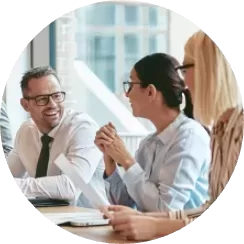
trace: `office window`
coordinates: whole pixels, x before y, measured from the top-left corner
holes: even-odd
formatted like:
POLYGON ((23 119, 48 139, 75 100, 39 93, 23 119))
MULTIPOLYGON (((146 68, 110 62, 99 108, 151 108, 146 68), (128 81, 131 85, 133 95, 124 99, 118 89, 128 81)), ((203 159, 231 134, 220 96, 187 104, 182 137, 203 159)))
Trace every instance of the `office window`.
POLYGON ((138 61, 140 54, 140 49, 139 51, 140 43, 140 36, 139 36, 135 34, 125 34, 124 37, 124 41, 125 51, 124 56, 125 54, 124 63, 124 75, 123 75, 126 80, 129 78, 129 74, 134 64, 138 61))
POLYGON ((138 54, 139 52, 139 40, 138 35, 134 34, 125 34, 124 37, 125 53, 126 56, 130 56, 130 55, 134 56, 138 54))
POLYGON ((136 6, 124 6, 125 20, 124 18, 125 25, 130 25, 128 26, 133 25, 131 26, 135 25, 138 25, 139 23, 139 15, 140 7, 136 6))
MULTIPOLYGON (((86 8, 86 13, 85 17, 86 21, 86 25, 109 26, 115 25, 116 19, 116 10, 115 12, 116 5, 115 5, 112 3, 99 3, 91 5, 90 5, 83 7, 86 8)), ((76 12, 78 12, 78 16, 80 16, 83 14, 79 14, 79 11, 76 12)))
POLYGON ((158 24, 158 12, 157 14, 158 10, 158 7, 148 7, 148 16, 149 22, 148 20, 149 24, 148 22, 149 26, 151 26, 156 27, 158 24))
POLYGON ((167 35, 163 33, 164 34, 153 34, 148 37, 148 50, 149 54, 157 52, 162 52, 167 53, 168 48, 167 41, 167 35))
POLYGON ((113 82, 115 78, 115 38, 114 36, 110 37, 96 36, 91 40, 91 44, 94 39, 94 45, 92 45, 91 49, 94 52, 92 56, 93 58, 94 59, 90 60, 92 63, 91 67, 94 71, 97 76, 112 90, 110 91, 114 91, 114 82, 113 82))
MULTIPOLYGON (((130 72, 135 63, 144 56, 154 52, 168 52, 168 10, 161 7, 155 6, 149 4, 131 3, 123 3, 103 2, 82 7, 71 12, 63 16, 56 20, 57 32, 57 44, 56 55, 57 71, 67 91, 67 102, 80 110, 89 112, 101 124, 111 119, 111 116, 116 116, 109 112, 111 108, 107 110, 103 103, 104 96, 99 97, 101 92, 98 84, 98 80, 92 77, 97 77, 99 81, 106 89, 114 95, 117 100, 130 110, 131 109, 123 90, 122 82, 129 77, 130 72), (78 70, 74 65, 75 61, 82 63, 88 67, 91 75, 87 75, 87 68, 85 72, 78 70), (88 83, 89 88, 85 87, 88 83)), ((126 123, 119 123, 126 118, 122 117, 117 119, 117 125, 121 126, 121 130, 125 130, 126 123)), ((147 123, 143 123, 147 128, 151 128, 147 123)))

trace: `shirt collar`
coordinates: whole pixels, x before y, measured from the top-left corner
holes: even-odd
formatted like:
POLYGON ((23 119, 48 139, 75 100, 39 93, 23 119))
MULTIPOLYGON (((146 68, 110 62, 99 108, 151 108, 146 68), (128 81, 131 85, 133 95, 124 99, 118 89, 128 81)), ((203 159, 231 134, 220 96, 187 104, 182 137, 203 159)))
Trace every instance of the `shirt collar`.
POLYGON ((156 137, 157 138, 165 144, 173 137, 176 132, 177 132, 178 128, 187 117, 181 112, 175 119, 175 120, 168 125, 163 131, 159 133, 156 137))

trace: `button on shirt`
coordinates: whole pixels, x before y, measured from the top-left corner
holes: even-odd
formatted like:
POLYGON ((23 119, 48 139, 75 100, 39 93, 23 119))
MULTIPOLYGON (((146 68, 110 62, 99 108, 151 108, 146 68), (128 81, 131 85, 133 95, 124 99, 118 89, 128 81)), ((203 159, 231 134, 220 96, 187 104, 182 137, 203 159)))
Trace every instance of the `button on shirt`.
POLYGON ((24 194, 28 197, 40 197, 42 196, 54 198, 67 199, 74 204, 85 207, 92 207, 88 199, 82 194, 78 182, 71 179, 73 178, 64 174, 54 163, 55 159, 62 153, 66 156, 70 163, 70 166, 75 174, 76 179, 80 177, 87 183, 91 184, 98 190, 100 194, 106 197, 105 187, 103 178, 104 166, 102 159, 102 154, 94 143, 95 134, 98 128, 94 121, 86 113, 78 113, 67 108, 64 113, 60 124, 51 131, 48 135, 53 138, 50 147, 50 155, 47 173, 47 177, 35 178, 37 164, 42 145, 41 140, 42 133, 38 129, 34 122, 30 119, 23 124, 18 131, 16 136, 14 148, 7 160, 11 172, 17 183, 24 194), (26 172, 29 177, 25 178, 26 172))
POLYGON ((113 174, 106 178, 106 189, 109 199, 115 204, 119 204, 134 207, 141 211, 167 211, 177 209, 188 209, 201 206, 208 198, 208 175, 211 155, 210 146, 210 137, 202 126, 197 122, 186 117, 182 112, 164 131, 157 135, 155 134, 149 136, 142 141, 136 153, 135 160, 136 162, 122 175, 117 165, 117 167, 113 174))

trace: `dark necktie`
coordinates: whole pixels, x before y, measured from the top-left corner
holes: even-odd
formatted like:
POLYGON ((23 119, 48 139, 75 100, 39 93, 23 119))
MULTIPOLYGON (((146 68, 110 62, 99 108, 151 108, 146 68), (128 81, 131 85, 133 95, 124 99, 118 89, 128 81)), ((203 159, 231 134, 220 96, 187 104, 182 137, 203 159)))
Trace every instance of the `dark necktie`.
POLYGON ((54 139, 48 136, 49 135, 44 134, 41 138, 42 143, 42 147, 41 152, 39 157, 37 166, 36 171, 36 178, 43 177, 47 175, 47 171, 49 159, 49 143, 54 139))

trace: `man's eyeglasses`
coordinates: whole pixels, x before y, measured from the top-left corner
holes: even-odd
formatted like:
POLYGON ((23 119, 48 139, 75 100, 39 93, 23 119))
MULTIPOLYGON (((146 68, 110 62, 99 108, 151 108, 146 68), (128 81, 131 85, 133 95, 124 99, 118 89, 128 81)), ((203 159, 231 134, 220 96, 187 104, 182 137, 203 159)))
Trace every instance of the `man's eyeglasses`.
POLYGON ((133 85, 136 84, 141 84, 141 82, 134 82, 124 81, 123 84, 123 88, 125 93, 128 94, 131 90, 133 85))
POLYGON ((186 65, 182 65, 175 67, 175 70, 179 71, 179 73, 180 77, 184 77, 185 73, 188 68, 194 67, 194 64, 184 64, 186 65))
POLYGON ((66 93, 64 92, 58 92, 54 93, 45 95, 39 95, 35 97, 25 97, 23 98, 29 101, 30 100, 34 100, 38 106, 44 106, 48 104, 49 102, 50 97, 52 97, 52 100, 56 103, 60 103, 64 101, 66 93))

